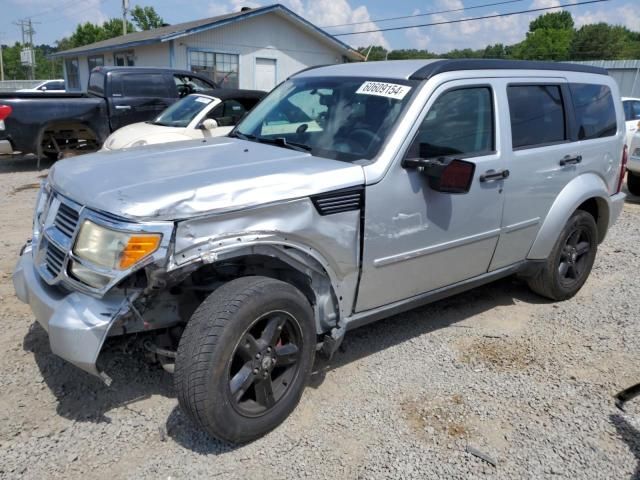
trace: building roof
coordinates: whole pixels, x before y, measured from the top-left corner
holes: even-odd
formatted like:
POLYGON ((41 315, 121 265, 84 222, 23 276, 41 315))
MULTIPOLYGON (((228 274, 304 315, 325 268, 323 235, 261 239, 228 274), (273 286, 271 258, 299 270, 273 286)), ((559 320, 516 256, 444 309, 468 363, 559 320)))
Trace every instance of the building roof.
POLYGON ((518 70, 529 71, 534 70, 557 71, 571 71, 605 75, 609 75, 605 69, 591 66, 563 63, 510 60, 468 59, 431 59, 427 60, 400 60, 339 64, 320 67, 313 67, 296 74, 296 76, 352 76, 376 78, 393 78, 397 79, 426 80, 440 73, 465 70, 518 70))
POLYGON ((211 29, 218 28, 239 21, 273 12, 298 23, 301 27, 331 43, 352 60, 363 60, 363 56, 351 47, 313 24, 281 4, 275 4, 268 6, 250 9, 244 9, 240 11, 203 19, 186 22, 145 31, 135 32, 71 49, 51 54, 50 57, 66 57, 81 54, 89 54, 120 49, 124 49, 142 45, 165 42, 211 29))

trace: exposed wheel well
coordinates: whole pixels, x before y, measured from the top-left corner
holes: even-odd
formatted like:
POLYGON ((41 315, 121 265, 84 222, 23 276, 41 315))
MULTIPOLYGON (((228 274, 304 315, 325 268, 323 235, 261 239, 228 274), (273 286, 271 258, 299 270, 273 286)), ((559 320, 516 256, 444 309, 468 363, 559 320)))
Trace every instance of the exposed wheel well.
POLYGON ((70 120, 66 121, 54 121, 42 128, 38 137, 37 152, 39 157, 48 154, 61 151, 80 150, 92 151, 99 148, 97 135, 92 128, 80 122, 70 120))
MULTIPOLYGON (((202 265, 194 271, 178 285, 173 287, 193 292, 195 296, 195 303, 199 304, 212 292, 224 284, 234 279, 249 276, 263 276, 280 280, 290 284, 299 290, 307 299, 314 310, 318 334, 326 332, 337 323, 339 310, 329 278, 313 269, 298 265, 294 266, 280 258, 261 254, 248 254, 208 264, 202 265)), ((183 317, 189 317, 191 313, 191 308, 183 313, 183 317)))
POLYGON ((601 243, 604 239, 606 235, 609 223, 609 215, 607 203, 602 198, 592 197, 578 206, 577 210, 585 211, 591 215, 596 222, 598 233, 598 243, 601 243))

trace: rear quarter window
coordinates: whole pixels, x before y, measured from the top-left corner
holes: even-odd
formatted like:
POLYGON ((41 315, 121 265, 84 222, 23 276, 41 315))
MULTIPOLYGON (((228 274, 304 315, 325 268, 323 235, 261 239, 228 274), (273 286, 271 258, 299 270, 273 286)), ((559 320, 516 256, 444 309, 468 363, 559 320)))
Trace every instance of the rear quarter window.
POLYGON ((588 84, 580 84, 574 83, 570 85, 571 95, 575 113, 577 128, 577 140, 585 140, 616 135, 617 130, 617 125, 615 108, 611 92, 608 86, 604 85, 588 84))

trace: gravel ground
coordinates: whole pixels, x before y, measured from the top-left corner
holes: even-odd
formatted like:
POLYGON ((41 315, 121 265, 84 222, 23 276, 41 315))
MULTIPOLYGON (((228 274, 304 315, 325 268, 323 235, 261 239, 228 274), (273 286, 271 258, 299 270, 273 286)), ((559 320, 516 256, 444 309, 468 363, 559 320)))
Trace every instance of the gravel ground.
POLYGON ((196 429, 178 409, 170 376, 122 341, 110 343, 105 357, 114 381, 110 388, 52 355, 45 332, 34 321, 31 311, 14 297, 10 278, 20 245, 29 236, 32 210, 40 175, 33 160, 0 160, 0 223, 2 230, 0 257, 0 349, 5 352, 0 369, 0 478, 227 478, 357 478, 370 479, 459 478, 511 479, 516 478, 640 478, 640 401, 630 404, 626 414, 615 409, 611 394, 640 380, 639 276, 640 204, 629 198, 622 216, 600 249, 594 270, 584 289, 573 300, 555 304, 541 300, 515 279, 508 279, 377 323, 348 334, 344 350, 329 364, 320 362, 296 412, 279 428, 260 440, 238 447, 215 441, 196 429), (468 449, 489 457, 487 462, 469 453, 468 449))

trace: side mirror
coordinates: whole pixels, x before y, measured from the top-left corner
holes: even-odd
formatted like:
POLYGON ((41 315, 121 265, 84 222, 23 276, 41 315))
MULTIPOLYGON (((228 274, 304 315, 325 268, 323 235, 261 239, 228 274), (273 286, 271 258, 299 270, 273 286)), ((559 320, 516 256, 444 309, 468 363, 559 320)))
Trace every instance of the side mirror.
POLYGON ((430 188, 438 192, 460 194, 468 193, 474 177, 475 167, 474 163, 458 159, 454 159, 440 158, 436 160, 418 159, 405 159, 403 162, 403 168, 418 168, 427 176, 430 188))
POLYGON ((217 128, 218 127, 218 123, 215 119, 207 118, 202 123, 201 129, 206 130, 213 130, 217 128))

